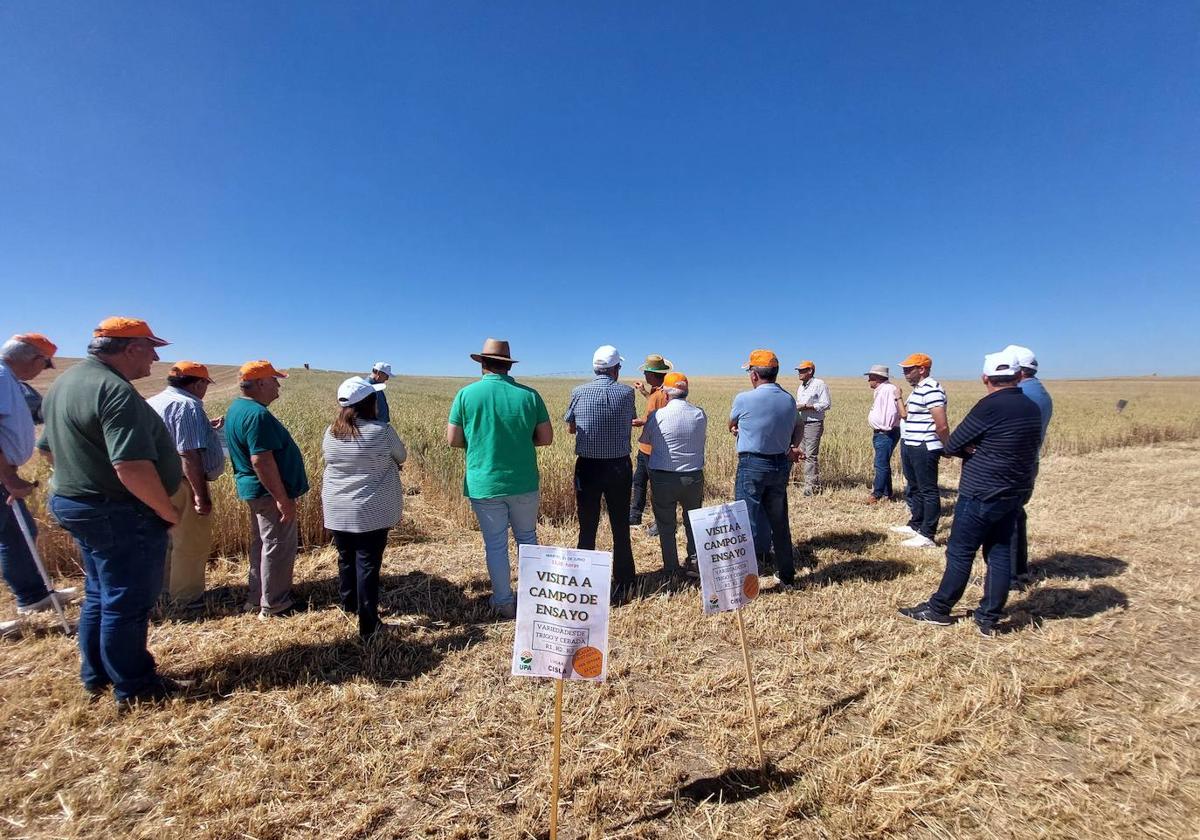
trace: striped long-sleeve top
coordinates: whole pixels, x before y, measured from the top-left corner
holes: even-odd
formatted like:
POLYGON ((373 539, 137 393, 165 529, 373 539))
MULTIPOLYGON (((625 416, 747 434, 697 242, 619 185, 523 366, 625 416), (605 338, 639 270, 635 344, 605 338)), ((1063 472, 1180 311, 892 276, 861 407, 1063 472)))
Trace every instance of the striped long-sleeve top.
POLYGON ((1014 386, 992 392, 978 402, 950 436, 946 452, 950 455, 963 454, 964 461, 959 488, 959 495, 985 499, 1017 495, 1032 490, 1038 452, 1042 437, 1041 412, 1036 404, 1014 386), (973 452, 967 455, 966 448, 974 446, 973 452))
POLYGON ((323 452, 326 464, 321 487, 324 523, 328 530, 356 533, 364 533, 395 526, 400 521, 403 494, 399 471, 407 456, 405 445, 391 426, 377 421, 366 421, 359 424, 360 436, 344 440, 334 437, 328 428, 323 437, 323 452))

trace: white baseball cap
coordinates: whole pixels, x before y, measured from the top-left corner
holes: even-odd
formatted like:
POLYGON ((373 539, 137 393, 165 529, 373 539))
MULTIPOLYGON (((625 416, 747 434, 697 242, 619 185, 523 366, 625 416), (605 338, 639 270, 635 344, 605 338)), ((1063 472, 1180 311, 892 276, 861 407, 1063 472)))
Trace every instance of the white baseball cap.
POLYGON ((386 383, 372 383, 361 377, 356 376, 347 379, 340 384, 337 393, 337 398, 340 405, 345 406, 356 405, 369 395, 386 388, 386 383))
POLYGON ((609 368, 616 367, 624 361, 614 346, 610 345, 602 345, 596 349, 593 355, 593 368, 609 368))
POLYGON ((393 375, 391 365, 380 360, 379 362, 375 362, 371 369, 374 371, 382 373, 390 377, 393 375))
POLYGON ((1020 373, 1020 364, 1018 355, 1009 349, 995 353, 987 354, 984 359, 982 374, 989 376, 1012 376, 1020 373))
POLYGON ((1034 352, 1029 348, 1017 345, 1010 345, 1005 348, 1004 352, 1011 352, 1016 355, 1020 366, 1032 369, 1036 371, 1038 368, 1038 363, 1034 352))

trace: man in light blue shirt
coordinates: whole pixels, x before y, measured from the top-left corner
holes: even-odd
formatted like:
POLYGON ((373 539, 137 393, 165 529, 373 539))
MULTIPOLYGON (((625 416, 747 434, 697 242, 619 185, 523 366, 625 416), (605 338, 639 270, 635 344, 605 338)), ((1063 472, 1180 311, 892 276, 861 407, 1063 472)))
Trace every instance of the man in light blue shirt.
POLYGON ((768 545, 774 545, 777 585, 788 590, 794 583, 795 573, 788 511, 787 488, 792 464, 804 458, 800 445, 803 430, 794 398, 776 383, 779 370, 779 360, 772 351, 760 349, 752 352, 743 369, 748 370, 752 390, 739 393, 733 400, 728 429, 737 436, 738 465, 735 481, 735 499, 746 501, 756 553, 761 567, 765 564, 768 545))
MULTIPOLYGON (((373 365, 367 381, 373 384, 385 383, 393 376, 391 364, 377 360, 373 365)), ((390 408, 383 390, 378 390, 376 394, 376 419, 384 423, 390 423, 390 408)))
MULTIPOLYGON (((1010 344, 1004 351, 1015 354, 1021 367, 1022 377, 1018 384, 1021 391, 1037 405, 1040 411, 1042 433, 1041 446, 1044 447, 1049 424, 1053 411, 1053 401, 1047 389, 1037 377, 1039 366, 1036 356, 1030 348, 1010 344)), ((1012 560, 1012 586, 1019 589, 1028 582, 1028 546, 1026 505, 1032 494, 1031 490, 1029 495, 1023 501, 1019 511, 1010 553, 1012 560)), ((1034 480, 1036 480, 1037 464, 1035 464, 1034 480)))

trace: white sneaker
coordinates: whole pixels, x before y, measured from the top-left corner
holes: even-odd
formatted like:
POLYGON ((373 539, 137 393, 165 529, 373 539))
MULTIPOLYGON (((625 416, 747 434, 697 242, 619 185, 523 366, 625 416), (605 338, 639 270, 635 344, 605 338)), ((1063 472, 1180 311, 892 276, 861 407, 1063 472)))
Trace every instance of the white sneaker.
MULTIPOLYGON (((18 607, 18 615, 25 615, 52 610, 54 606, 50 595, 26 607, 18 607)), ((54 590, 60 605, 65 605, 79 598, 78 587, 67 587, 54 590)))
POLYGON ((903 525, 891 526, 889 529, 890 532, 909 536, 915 536, 919 533, 909 526, 908 524, 903 525))
POLYGON ((19 619, 13 620, 0 621, 0 638, 15 638, 21 635, 21 626, 22 622, 19 619))
POLYGON ((901 542, 901 546, 915 548, 936 548, 937 546, 934 541, 922 535, 918 534, 901 542))

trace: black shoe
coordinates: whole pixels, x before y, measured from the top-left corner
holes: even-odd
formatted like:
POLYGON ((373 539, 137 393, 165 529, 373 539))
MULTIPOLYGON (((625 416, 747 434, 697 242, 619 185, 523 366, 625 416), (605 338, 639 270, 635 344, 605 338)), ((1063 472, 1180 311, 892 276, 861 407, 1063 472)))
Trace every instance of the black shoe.
POLYGON ((929 623, 941 626, 949 626, 953 623, 950 616, 936 612, 927 601, 912 607, 901 607, 898 611, 901 615, 919 622, 929 623))
POLYGON ((976 621, 975 624, 980 635, 987 638, 994 638, 1002 634, 996 622, 992 622, 976 621))
POLYGON ((629 519, 629 525, 632 527, 640 526, 642 523, 642 516, 631 513, 629 519))
POLYGON ((83 690, 84 696, 88 703, 93 704, 98 702, 107 696, 111 691, 111 685, 107 684, 101 684, 95 685, 83 684, 83 690))
POLYGON ((285 618, 296 614, 302 611, 302 607, 297 602, 293 602, 291 605, 277 612, 271 613, 264 609, 260 610, 259 617, 262 620, 267 620, 275 618, 285 618))
POLYGON ((143 704, 155 704, 164 702, 174 697, 183 695, 195 685, 194 681, 178 681, 165 677, 158 677, 154 684, 148 689, 126 698, 116 699, 117 714, 124 714, 143 704))

